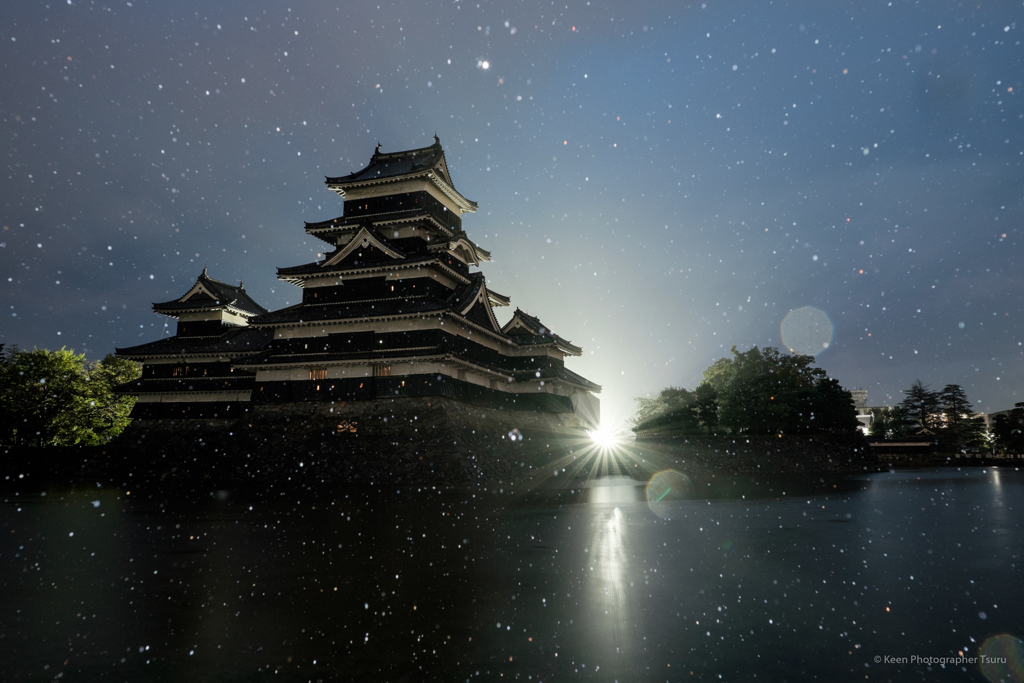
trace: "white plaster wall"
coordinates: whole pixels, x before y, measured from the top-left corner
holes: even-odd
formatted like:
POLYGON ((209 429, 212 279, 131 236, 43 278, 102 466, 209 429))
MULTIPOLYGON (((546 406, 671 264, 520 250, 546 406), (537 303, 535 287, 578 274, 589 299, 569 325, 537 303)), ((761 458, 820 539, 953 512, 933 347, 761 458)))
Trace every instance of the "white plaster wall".
POLYGON ((163 393, 159 394, 146 394, 139 397, 138 403, 146 403, 214 402, 221 401, 250 401, 251 391, 225 392, 192 392, 163 393))
POLYGON ((185 363, 199 363, 228 362, 232 358, 225 356, 218 357, 201 357, 203 358, 187 357, 155 358, 142 358, 146 365, 178 364, 185 363))
POLYGON ((185 322, 196 321, 221 321, 233 325, 244 326, 248 324, 246 317, 230 313, 226 311, 221 310, 219 311, 208 311, 186 312, 181 313, 178 319, 185 322))

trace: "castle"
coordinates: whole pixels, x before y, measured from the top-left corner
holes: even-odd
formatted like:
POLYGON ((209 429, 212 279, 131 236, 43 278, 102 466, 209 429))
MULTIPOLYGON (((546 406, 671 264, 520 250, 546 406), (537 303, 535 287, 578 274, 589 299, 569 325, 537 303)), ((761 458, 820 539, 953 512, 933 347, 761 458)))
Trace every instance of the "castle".
POLYGON ((510 298, 489 289, 484 274, 473 270, 491 257, 463 231, 462 217, 478 208, 455 189, 438 137, 430 147, 383 154, 379 144, 366 168, 344 176, 326 178, 326 186, 344 199, 343 216, 305 225, 305 232, 330 245, 322 260, 278 269, 277 277, 303 289, 301 303, 270 312, 249 297, 242 283, 233 286, 210 277, 205 269, 193 286, 178 299, 153 305, 154 312, 178 319, 176 335, 133 347, 117 349, 117 354, 143 363, 142 377, 119 390, 139 397, 131 416, 140 421, 254 417, 263 407, 315 404, 338 416, 339 431, 345 428, 345 407, 367 402, 423 397, 437 397, 488 409, 546 414, 563 427, 593 428, 599 423, 599 386, 565 367, 566 356, 579 356, 582 350, 554 332, 536 317, 517 309, 506 324, 500 325, 492 308, 509 305, 510 298))

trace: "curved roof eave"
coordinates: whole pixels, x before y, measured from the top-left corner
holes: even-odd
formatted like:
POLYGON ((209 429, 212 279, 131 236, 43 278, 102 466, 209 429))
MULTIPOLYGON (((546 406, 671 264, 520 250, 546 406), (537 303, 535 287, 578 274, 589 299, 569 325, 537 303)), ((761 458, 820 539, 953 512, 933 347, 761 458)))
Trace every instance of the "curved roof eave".
POLYGON ((432 169, 407 174, 354 181, 327 180, 327 187, 344 197, 345 189, 363 187, 404 181, 424 177, 432 181, 442 192, 456 203, 463 212, 476 212, 479 203, 468 199, 462 195, 450 185, 432 169))

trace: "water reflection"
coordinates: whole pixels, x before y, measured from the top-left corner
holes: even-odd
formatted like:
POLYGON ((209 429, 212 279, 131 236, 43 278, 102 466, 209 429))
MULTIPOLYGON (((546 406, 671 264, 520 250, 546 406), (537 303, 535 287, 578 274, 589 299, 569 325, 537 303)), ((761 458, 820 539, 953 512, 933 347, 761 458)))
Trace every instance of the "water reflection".
MULTIPOLYGON (((605 654, 594 667, 603 666, 612 675, 621 670, 628 672, 638 653, 640 637, 639 615, 631 607, 628 577, 636 573, 629 565, 630 551, 626 519, 621 507, 616 506, 609 510, 603 505, 595 514, 592 522, 594 531, 589 548, 590 561, 589 574, 591 604, 589 611, 595 615, 587 629, 599 645, 598 651, 605 654)), ((599 486, 595 490, 624 492, 637 490, 634 481, 630 485, 599 486)))
POLYGON ((637 503, 643 500, 643 484, 631 478, 623 476, 613 476, 588 482, 587 487, 589 491, 588 502, 598 505, 621 504, 637 503))
POLYGON ((627 598, 624 586, 624 578, 627 567, 626 535, 622 511, 618 506, 611 511, 599 513, 594 536, 591 544, 594 584, 602 596, 596 601, 601 605, 609 623, 620 625, 624 620, 627 603, 627 598))
MULTIPOLYGON (((661 517, 647 499, 660 491, 620 472, 646 461, 578 457, 560 468, 555 487, 513 497, 479 486, 442 492, 391 487, 272 491, 158 490, 47 491, 47 495, 6 492, 0 510, 0 632, 8 656, 0 662, 0 680, 96 679, 108 671, 125 680, 332 680, 342 672, 353 680, 501 679, 654 681, 687 679, 758 680, 966 680, 959 667, 923 669, 875 664, 873 656, 978 654, 979 645, 999 633, 1019 637, 1019 615, 1024 606, 1019 521, 1012 511, 1024 507, 1024 476, 1016 470, 901 472, 802 483, 786 478, 693 477, 694 492, 661 517), (604 467, 621 471, 608 477, 587 474, 604 467)), ((1003 639, 988 644, 993 651, 1020 652, 1019 642, 1003 639)), ((1001 668, 992 680, 1018 680, 1001 668)))

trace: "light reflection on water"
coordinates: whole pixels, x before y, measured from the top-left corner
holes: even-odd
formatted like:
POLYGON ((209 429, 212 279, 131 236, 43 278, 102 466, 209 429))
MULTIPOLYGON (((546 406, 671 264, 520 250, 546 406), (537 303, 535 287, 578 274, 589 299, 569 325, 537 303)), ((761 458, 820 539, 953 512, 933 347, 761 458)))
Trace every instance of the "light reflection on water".
POLYGON ((589 494, 586 499, 590 504, 601 505, 610 505, 636 503, 644 499, 643 489, 644 483, 625 476, 611 476, 590 481, 587 486, 589 494))
POLYGON ((629 558, 634 556, 629 544, 629 529, 623 507, 637 508, 644 500, 644 483, 625 476, 611 476, 593 480, 588 483, 592 534, 587 552, 591 563, 588 568, 589 589, 587 594, 592 603, 588 611, 594 615, 589 627, 601 651, 614 654, 614 664, 604 666, 609 675, 623 673, 632 677, 642 674, 635 664, 642 639, 639 615, 632 608, 627 577, 635 574, 630 565, 629 558))
POLYGON ((129 680, 301 680, 345 674, 359 680, 495 678, 554 680, 587 675, 599 680, 715 679, 820 679, 965 680, 982 672, 875 665, 872 656, 976 654, 980 643, 1000 634, 1021 635, 1018 616, 1024 607, 1019 510, 1024 506, 1024 479, 1017 470, 987 470, 878 473, 845 479, 696 478, 692 484, 703 497, 673 501, 664 516, 649 506, 642 481, 623 476, 557 480, 565 486, 532 496, 498 496, 479 487, 442 493, 403 488, 272 491, 167 490, 140 492, 111 489, 4 494, 0 512, 0 633, 9 656, 0 665, 0 679, 91 679, 109 671, 129 680))

